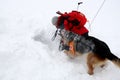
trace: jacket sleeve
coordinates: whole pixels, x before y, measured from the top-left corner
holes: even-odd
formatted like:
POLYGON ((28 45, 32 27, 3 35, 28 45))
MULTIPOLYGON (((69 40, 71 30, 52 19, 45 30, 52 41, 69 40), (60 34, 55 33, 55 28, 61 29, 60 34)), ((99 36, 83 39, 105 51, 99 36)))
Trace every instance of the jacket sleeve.
POLYGON ((73 26, 72 23, 69 23, 68 20, 65 20, 64 22, 64 26, 65 30, 67 30, 72 31, 70 30, 73 26))
POLYGON ((79 28, 75 27, 73 27, 72 32, 76 33, 77 34, 82 35, 88 32, 88 29, 83 26, 79 28))

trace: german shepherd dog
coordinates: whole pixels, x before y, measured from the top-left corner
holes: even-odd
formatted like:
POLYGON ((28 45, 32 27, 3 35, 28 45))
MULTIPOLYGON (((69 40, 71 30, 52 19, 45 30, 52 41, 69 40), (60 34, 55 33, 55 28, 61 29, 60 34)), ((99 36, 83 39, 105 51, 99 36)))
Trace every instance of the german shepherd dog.
MULTIPOLYGON (((97 65, 102 66, 100 67, 104 66, 106 61, 109 60, 115 64, 120 67, 120 58, 119 58, 113 54, 111 52, 107 44, 104 42, 94 37, 90 36, 89 36, 84 40, 91 41, 93 43, 93 44, 90 44, 87 45, 89 46, 93 45, 94 44, 94 45, 95 46, 92 46, 92 49, 87 50, 87 52, 85 52, 86 53, 87 53, 87 59, 88 73, 89 74, 91 75, 94 74, 94 69, 96 66, 97 65)), ((77 43, 77 42, 72 39, 71 39, 74 44, 73 43, 73 47, 75 50, 75 53, 73 54, 74 53, 69 50, 65 50, 65 53, 70 54, 72 53, 72 55, 80 54, 84 54, 84 53, 84 52, 83 50, 82 52, 80 51, 84 48, 80 49, 79 47, 76 49, 75 49, 76 45, 80 43, 77 43)), ((62 40, 63 40, 65 44, 69 46, 69 42, 70 42, 68 39, 69 34, 68 36, 67 34, 67 38, 65 34, 61 32, 62 40)), ((67 32, 68 34, 71 32, 67 32)), ((71 38, 76 38, 74 37, 73 37, 71 38)), ((81 44, 81 41, 80 42, 81 44)))

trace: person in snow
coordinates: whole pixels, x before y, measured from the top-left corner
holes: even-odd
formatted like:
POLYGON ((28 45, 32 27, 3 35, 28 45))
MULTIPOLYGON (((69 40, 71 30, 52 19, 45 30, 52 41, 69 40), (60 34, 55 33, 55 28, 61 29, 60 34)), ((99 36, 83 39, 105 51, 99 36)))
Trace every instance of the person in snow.
POLYGON ((85 53, 87 50, 87 53, 90 49, 89 50, 89 45, 92 44, 92 43, 85 39, 88 37, 88 32, 89 32, 87 28, 86 29, 85 25, 87 21, 87 20, 84 14, 80 12, 76 11, 72 11, 68 13, 66 11, 64 14, 59 11, 57 12, 55 12, 61 16, 56 16, 52 18, 52 24, 56 26, 56 28, 61 30, 60 33, 62 38, 60 44, 59 48, 60 50, 64 50, 71 51, 72 54, 75 54, 75 49, 76 51, 79 47, 80 52, 85 53), (74 41, 77 41, 75 42, 77 45, 74 44, 74 41), (76 46, 74 50, 74 45, 76 46))
POLYGON ((84 14, 80 12, 76 11, 68 12, 70 13, 65 12, 64 14, 58 11, 57 14, 60 14, 60 16, 57 16, 53 17, 52 21, 53 25, 54 25, 58 28, 65 29, 65 30, 73 32, 79 35, 87 37, 88 36, 88 32, 89 32, 87 28, 86 29, 85 25, 87 21, 87 20, 84 14))

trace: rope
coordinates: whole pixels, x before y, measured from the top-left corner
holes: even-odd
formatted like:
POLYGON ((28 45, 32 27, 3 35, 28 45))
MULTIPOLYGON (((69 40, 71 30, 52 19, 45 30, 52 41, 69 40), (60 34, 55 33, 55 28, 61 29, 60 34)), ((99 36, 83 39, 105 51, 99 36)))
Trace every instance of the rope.
POLYGON ((89 22, 89 26, 90 28, 93 23, 98 14, 102 8, 106 0, 104 0, 99 8, 97 12, 93 18, 91 22, 90 24, 89 22))

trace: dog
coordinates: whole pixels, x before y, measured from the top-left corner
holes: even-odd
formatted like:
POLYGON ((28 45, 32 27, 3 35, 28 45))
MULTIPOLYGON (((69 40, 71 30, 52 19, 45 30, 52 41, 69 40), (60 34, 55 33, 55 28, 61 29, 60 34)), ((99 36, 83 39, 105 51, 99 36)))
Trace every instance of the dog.
MULTIPOLYGON (((70 46, 70 50, 64 50, 64 51, 67 55, 75 57, 76 56, 80 55, 87 54, 87 59, 88 73, 89 75, 93 75, 94 74, 94 70, 97 64, 98 65, 102 67, 105 65, 106 61, 108 61, 108 60, 112 62, 120 68, 120 58, 119 58, 111 52, 109 47, 108 46, 105 42, 98 39, 94 37, 90 36, 89 35, 86 39, 85 37, 85 40, 88 41, 87 43, 89 43, 88 46, 89 48, 89 45, 92 49, 87 48, 87 47, 81 49, 78 47, 76 50, 76 45, 80 44, 78 43, 74 40, 73 40, 75 37, 73 33, 72 32, 73 38, 72 36, 70 40, 68 40, 68 39, 70 35, 68 35, 72 33, 70 32, 62 31, 64 32, 61 32, 62 39, 65 45, 70 46), (88 49, 86 50, 85 48, 86 48, 88 49), (84 51, 81 51, 82 50, 84 51)), ((80 42, 81 44, 81 41, 80 42)), ((85 43, 86 44, 86 41, 85 43)))

